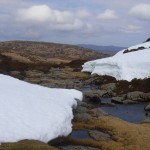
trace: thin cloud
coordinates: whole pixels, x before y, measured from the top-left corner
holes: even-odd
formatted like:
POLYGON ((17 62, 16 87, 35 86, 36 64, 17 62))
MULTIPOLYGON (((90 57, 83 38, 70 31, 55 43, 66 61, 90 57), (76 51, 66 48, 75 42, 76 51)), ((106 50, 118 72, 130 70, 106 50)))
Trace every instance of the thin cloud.
POLYGON ((119 17, 115 12, 115 11, 110 9, 106 9, 105 12, 98 14, 97 19, 108 20, 112 20, 120 18, 119 17))
POLYGON ((92 16, 91 12, 88 12, 90 11, 83 9, 81 9, 76 12, 76 16, 79 18, 90 18, 88 17, 92 16))
POLYGON ((128 25, 128 26, 121 29, 122 32, 129 33, 142 33, 142 27, 135 25, 128 25))

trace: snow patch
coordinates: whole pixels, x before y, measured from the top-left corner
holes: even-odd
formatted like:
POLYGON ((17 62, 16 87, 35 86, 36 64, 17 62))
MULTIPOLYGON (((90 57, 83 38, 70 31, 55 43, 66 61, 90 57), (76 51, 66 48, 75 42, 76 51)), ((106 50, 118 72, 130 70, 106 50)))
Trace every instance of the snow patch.
POLYGON ((96 60, 87 62, 83 65, 83 67, 82 71, 85 72, 90 72, 93 74, 103 75, 107 75, 115 77, 118 80, 126 80, 130 81, 135 78, 141 78, 141 79, 145 78, 150 77, 150 54, 150 42, 146 42, 135 46, 129 47, 128 50, 130 51, 134 49, 138 49, 140 47, 144 47, 144 49, 142 50, 133 51, 130 53, 124 53, 125 50, 120 51, 115 55, 112 57, 101 59, 96 60))
POLYGON ((0 102, 0 142, 14 142, 25 139, 32 139, 41 141, 46 142, 59 136, 65 136, 69 134, 72 130, 72 126, 71 121, 73 118, 72 107, 74 107, 78 104, 76 99, 82 100, 82 93, 79 91, 71 89, 70 90, 64 89, 53 89, 27 83, 11 77, 0 74, 0 97, 1 95, 0 102))

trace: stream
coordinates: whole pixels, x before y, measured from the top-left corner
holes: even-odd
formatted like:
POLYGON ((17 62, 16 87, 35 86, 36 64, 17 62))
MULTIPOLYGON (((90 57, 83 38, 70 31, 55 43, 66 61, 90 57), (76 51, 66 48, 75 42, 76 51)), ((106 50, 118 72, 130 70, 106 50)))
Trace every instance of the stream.
POLYGON ((104 98, 100 100, 104 104, 100 108, 106 112, 111 115, 119 118, 128 122, 134 123, 138 124, 142 122, 145 116, 146 112, 144 109, 144 108, 147 103, 142 102, 144 103, 130 104, 115 104, 114 106, 110 106, 106 104, 111 102, 111 98, 104 98))

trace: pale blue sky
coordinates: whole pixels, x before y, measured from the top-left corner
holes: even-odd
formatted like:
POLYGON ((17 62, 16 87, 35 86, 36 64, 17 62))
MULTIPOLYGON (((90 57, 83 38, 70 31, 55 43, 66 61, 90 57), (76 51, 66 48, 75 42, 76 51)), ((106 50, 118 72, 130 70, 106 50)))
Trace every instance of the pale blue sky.
POLYGON ((82 0, 78 1, 74 0, 33 0, 0 0, 0 40, 27 40, 55 42, 73 44, 85 44, 108 45, 128 46, 143 42, 146 38, 150 37, 149 31, 150 19, 150 4, 149 0, 129 0, 124 1, 118 0, 82 0))

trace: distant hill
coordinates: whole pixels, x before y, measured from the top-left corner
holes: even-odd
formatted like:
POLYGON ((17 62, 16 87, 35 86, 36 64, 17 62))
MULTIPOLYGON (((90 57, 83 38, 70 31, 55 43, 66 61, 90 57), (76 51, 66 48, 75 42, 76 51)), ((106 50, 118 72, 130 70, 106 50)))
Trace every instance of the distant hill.
POLYGON ((109 45, 111 46, 102 46, 98 45, 86 44, 78 44, 79 47, 87 48, 92 49, 98 51, 109 53, 115 53, 121 50, 127 48, 125 47, 113 46, 109 45))
POLYGON ((56 63, 67 63, 73 60, 81 59, 84 60, 91 60, 106 57, 110 56, 109 55, 104 53, 95 51, 88 48, 83 48, 73 45, 64 44, 52 43, 43 42, 25 41, 6 41, 4 42, 0 42, 0 54, 4 56, 6 56, 14 60, 25 63, 37 63, 41 62, 56 63))

